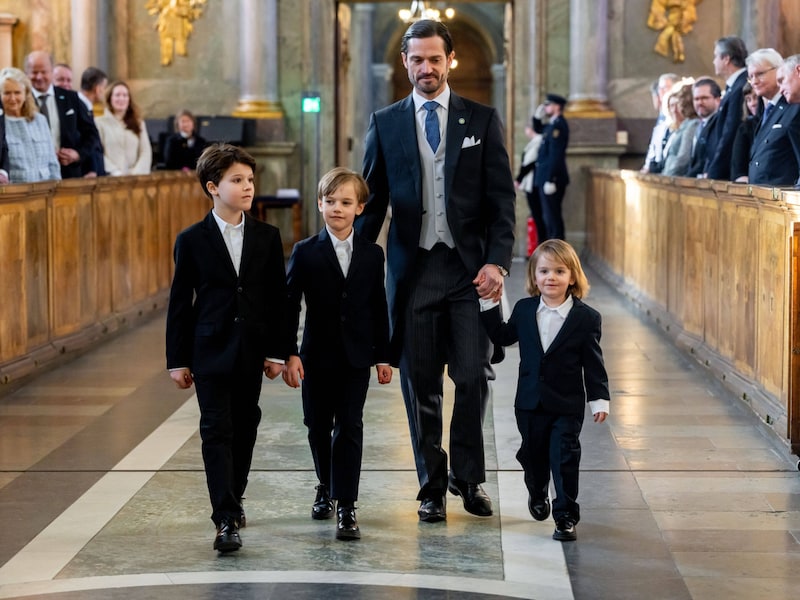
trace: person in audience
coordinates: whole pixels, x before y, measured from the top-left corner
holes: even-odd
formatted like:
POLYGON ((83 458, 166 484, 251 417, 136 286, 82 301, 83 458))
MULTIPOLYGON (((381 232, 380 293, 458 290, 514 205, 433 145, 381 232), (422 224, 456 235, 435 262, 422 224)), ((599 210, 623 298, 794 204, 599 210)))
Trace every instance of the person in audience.
POLYGON ((658 114, 651 136, 647 154, 641 172, 645 173, 652 172, 658 172, 663 163, 663 150, 669 134, 668 124, 670 118, 664 101, 665 97, 679 77, 673 73, 665 73, 660 76, 651 89, 653 105, 658 114))
POLYGON ((771 48, 761 48, 749 55, 747 59, 748 78, 754 90, 764 104, 761 118, 756 125, 748 172, 748 182, 751 184, 773 186, 791 186, 797 181, 800 168, 794 147, 800 133, 800 104, 789 104, 781 93, 777 78, 777 70, 783 65, 783 59, 777 51, 771 48))
POLYGON ((137 106, 132 99, 128 85, 120 80, 109 85, 106 95, 106 112, 96 120, 104 152, 104 166, 110 176, 150 174, 152 161, 152 149, 144 121, 137 106))
POLYGON ((53 82, 55 86, 68 90, 72 90, 72 79, 73 75, 71 67, 65 63, 56 63, 53 68, 53 82))
POLYGON ((9 183, 8 173, 9 169, 8 147, 6 139, 5 128, 5 119, 3 107, 1 99, 0 100, 0 185, 9 183))
POLYGON ((761 102, 748 81, 742 89, 743 99, 742 111, 743 119, 740 123, 732 148, 730 172, 732 181, 739 182, 746 182, 748 173, 751 149, 760 106, 761 102))
POLYGON ((40 111, 47 120, 61 169, 61 179, 81 177, 85 175, 84 164, 98 143, 99 135, 91 114, 80 100, 76 92, 53 85, 53 58, 45 51, 32 51, 25 59, 25 72, 32 84, 34 97, 40 111))
POLYGON ((167 169, 189 171, 194 170, 198 159, 203 150, 207 144, 206 140, 197 134, 197 121, 193 114, 187 109, 182 109, 176 115, 174 121, 175 132, 166 139, 164 153, 165 164, 167 169))
POLYGON ((533 118, 525 127, 525 134, 529 141, 526 145, 522 154, 519 172, 515 180, 515 188, 524 190, 528 202, 530 213, 536 229, 538 241, 544 241, 547 237, 542 212, 542 207, 538 189, 534 184, 534 174, 535 164, 542 141, 542 136, 533 129, 533 118))
POLYGON ((684 176, 706 178, 706 166, 709 148, 713 148, 716 132, 718 110, 721 99, 721 89, 716 81, 706 76, 697 80, 693 86, 693 97, 694 109, 700 119, 694 137, 691 162, 684 176))
POLYGON ((672 132, 664 149, 664 161, 661 173, 668 176, 682 176, 688 169, 691 159, 692 147, 699 120, 693 106, 692 79, 684 79, 673 86, 667 97, 667 101, 671 119, 670 128, 672 132))
POLYGON ((709 179, 731 180, 730 168, 731 164, 731 156, 734 140, 741 122, 741 108, 743 101, 742 89, 746 83, 747 77, 745 63, 747 51, 744 41, 737 36, 719 38, 715 44, 713 61, 716 75, 725 79, 725 90, 719 106, 713 146, 708 148, 705 172, 709 179))
POLYGON ((89 110, 98 116, 104 113, 103 105, 108 79, 106 73, 97 67, 88 67, 81 75, 80 91, 78 93, 79 97, 89 110), (95 106, 99 106, 99 110, 95 112, 95 106))
POLYGON ((61 179, 61 172, 46 119, 37 109, 30 80, 21 70, 10 67, 0 70, 0 97, 3 105, 6 129, 5 136, 8 147, 8 178, 11 183, 31 182, 61 179))

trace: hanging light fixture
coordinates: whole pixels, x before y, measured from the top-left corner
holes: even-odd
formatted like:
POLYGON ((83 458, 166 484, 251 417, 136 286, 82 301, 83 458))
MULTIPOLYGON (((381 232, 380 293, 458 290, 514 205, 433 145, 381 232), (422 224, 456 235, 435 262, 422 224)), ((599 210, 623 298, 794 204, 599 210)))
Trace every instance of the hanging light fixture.
MULTIPOLYGON (((428 7, 429 3, 422 0, 412 0, 410 9, 402 9, 397 12, 400 19, 407 23, 412 23, 421 20, 429 20, 442 21, 442 11, 436 8, 428 7)), ((444 17, 448 19, 452 19, 456 11, 452 8, 446 8, 444 11, 444 17)))

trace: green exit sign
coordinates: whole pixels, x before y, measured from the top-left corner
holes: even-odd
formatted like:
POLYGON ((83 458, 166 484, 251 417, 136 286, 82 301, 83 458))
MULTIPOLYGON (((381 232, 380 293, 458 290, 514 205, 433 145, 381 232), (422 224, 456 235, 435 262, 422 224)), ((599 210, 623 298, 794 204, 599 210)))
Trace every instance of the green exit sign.
POLYGON ((318 96, 313 96, 311 97, 303 97, 302 102, 302 111, 305 113, 319 113, 321 109, 321 98, 318 96))

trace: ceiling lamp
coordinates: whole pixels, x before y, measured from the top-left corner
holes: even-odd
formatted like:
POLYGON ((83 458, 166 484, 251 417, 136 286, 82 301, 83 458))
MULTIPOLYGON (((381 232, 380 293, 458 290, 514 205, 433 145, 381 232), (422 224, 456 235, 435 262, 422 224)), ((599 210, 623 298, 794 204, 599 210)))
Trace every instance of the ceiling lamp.
MULTIPOLYGON (((443 12, 438 9, 428 7, 428 3, 422 0, 412 0, 410 9, 403 9, 399 10, 398 15, 405 23, 412 23, 421 20, 430 20, 441 21, 443 12)), ((452 19, 456 11, 452 8, 446 8, 444 11, 445 18, 452 19)))

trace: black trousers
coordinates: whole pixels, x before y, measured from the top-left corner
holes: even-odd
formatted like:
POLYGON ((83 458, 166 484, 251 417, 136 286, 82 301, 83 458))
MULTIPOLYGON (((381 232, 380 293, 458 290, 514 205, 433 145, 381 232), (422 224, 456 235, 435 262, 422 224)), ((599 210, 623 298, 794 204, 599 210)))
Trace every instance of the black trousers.
POLYGON ((401 386, 406 406, 420 489, 418 499, 443 495, 447 491, 448 455, 442 447, 443 417, 443 377, 445 365, 456 387, 450 430, 450 470, 456 478, 467 482, 480 483, 485 481, 483 422, 488 400, 488 378, 494 375, 489 363, 491 345, 479 317, 478 298, 472 280, 476 274, 467 272, 456 250, 438 243, 431 251, 420 250, 414 269, 415 276, 410 286, 403 326, 403 348, 400 361, 401 386))
POLYGON ((327 369, 314 366, 306 366, 306 375, 302 385, 302 395, 305 424, 308 430, 308 440, 319 481, 330 488, 332 497, 340 501, 356 501, 358 496, 363 444, 363 413, 370 377, 370 369, 345 366, 327 369))
POLYGON ((202 443, 202 453, 212 510, 211 518, 217 526, 224 518, 238 518, 241 510, 240 503, 247 485, 258 426, 261 418, 261 411, 258 405, 263 375, 262 370, 250 368, 223 375, 194 377, 200 412, 200 432, 202 443))
POLYGON ((542 186, 538 186, 538 192, 541 200, 543 221, 546 229, 546 237, 543 239, 565 239, 565 229, 562 212, 562 205, 566 187, 558 187, 555 193, 550 195, 545 194, 542 186))
POLYGON ((579 438, 583 422, 583 416, 550 414, 538 408, 534 410, 515 409, 516 420, 523 441, 516 457, 524 471, 525 483, 533 499, 542 499, 547 496, 551 472, 556 496, 552 501, 552 516, 557 521, 564 516, 576 523, 580 520, 580 508, 577 500, 579 488, 579 468, 581 453, 579 438))
POLYGON ((537 235, 537 243, 540 243, 548 239, 547 234, 547 230, 544 222, 542 204, 539 194, 539 188, 535 187, 532 192, 526 192, 526 196, 530 212, 535 224, 537 235))

